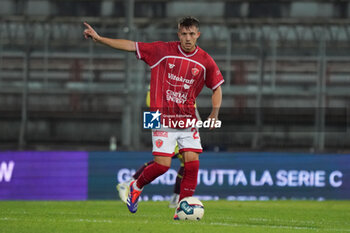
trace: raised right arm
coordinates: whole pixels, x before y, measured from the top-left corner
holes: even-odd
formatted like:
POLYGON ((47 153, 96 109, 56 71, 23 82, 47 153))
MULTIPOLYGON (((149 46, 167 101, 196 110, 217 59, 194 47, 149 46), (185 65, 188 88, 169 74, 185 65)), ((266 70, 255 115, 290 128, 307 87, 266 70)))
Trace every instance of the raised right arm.
POLYGON ((125 51, 134 52, 136 51, 136 46, 134 41, 122 39, 113 39, 105 37, 100 36, 88 23, 84 22, 84 24, 86 28, 84 31, 84 36, 86 39, 91 38, 96 42, 106 45, 112 48, 125 51))

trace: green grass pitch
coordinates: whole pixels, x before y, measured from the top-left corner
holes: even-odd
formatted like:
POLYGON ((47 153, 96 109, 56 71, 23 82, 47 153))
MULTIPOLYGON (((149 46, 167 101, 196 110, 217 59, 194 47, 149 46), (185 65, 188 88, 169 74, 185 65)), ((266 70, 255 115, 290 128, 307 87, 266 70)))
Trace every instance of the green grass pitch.
POLYGON ((161 232, 174 233, 184 232, 188 233, 195 232, 211 233, 228 232, 247 232, 251 233, 258 232, 350 232, 350 201, 270 201, 254 202, 204 201, 205 211, 204 218, 199 222, 185 221, 176 221, 172 220, 174 209, 169 209, 166 202, 139 202, 139 211, 135 214, 129 213, 126 206, 119 201, 0 201, 0 233, 15 233, 33 232, 37 233, 70 232, 75 233, 84 232, 108 232, 119 233, 150 232, 154 233, 161 232))

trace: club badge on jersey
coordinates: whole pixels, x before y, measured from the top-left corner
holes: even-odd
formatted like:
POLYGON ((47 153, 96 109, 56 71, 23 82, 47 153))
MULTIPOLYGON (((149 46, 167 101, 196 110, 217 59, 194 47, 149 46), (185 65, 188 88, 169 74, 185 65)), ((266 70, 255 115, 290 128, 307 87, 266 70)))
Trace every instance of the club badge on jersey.
POLYGON ((200 70, 197 68, 192 68, 191 71, 192 75, 194 76, 198 75, 200 70))

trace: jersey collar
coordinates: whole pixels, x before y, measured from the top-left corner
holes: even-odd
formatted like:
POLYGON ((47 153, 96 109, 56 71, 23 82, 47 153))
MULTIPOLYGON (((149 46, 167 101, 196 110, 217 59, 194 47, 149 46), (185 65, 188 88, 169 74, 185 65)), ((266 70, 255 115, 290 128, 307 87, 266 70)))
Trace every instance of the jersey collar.
POLYGON ((181 52, 183 56, 188 57, 190 57, 194 55, 198 52, 198 47, 196 44, 196 48, 192 53, 188 53, 184 51, 183 50, 180 45, 181 44, 178 44, 178 48, 180 52, 181 52))

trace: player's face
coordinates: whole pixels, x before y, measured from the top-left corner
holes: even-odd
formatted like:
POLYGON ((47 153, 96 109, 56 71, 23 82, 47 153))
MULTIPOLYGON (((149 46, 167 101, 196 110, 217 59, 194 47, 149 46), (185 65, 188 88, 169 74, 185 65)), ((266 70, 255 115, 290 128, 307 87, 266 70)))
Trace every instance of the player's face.
POLYGON ((193 26, 192 26, 188 28, 184 27, 180 27, 178 31, 178 37, 179 37, 182 49, 187 52, 191 52, 195 50, 196 46, 196 42, 200 35, 200 32, 199 32, 197 27, 193 26))

